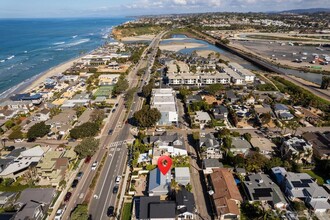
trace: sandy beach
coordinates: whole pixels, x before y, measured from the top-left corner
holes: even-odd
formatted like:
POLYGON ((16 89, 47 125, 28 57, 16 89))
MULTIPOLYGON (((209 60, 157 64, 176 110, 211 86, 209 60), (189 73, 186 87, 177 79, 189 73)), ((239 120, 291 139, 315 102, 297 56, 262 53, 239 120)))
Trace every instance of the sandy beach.
POLYGON ((39 85, 46 79, 59 73, 61 73, 63 72, 72 66, 73 64, 81 59, 81 57, 79 57, 58 65, 50 69, 43 73, 41 73, 39 77, 38 77, 34 80, 25 88, 20 92, 24 93, 29 92, 39 85))
POLYGON ((119 39, 123 42, 127 42, 142 41, 150 41, 156 36, 154 35, 139 35, 141 36, 126 37, 119 39))
POLYGON ((165 50, 170 51, 177 52, 183 49, 191 49, 195 48, 206 47, 206 45, 198 43, 180 42, 171 42, 173 43, 160 44, 159 46, 160 50, 165 50))
POLYGON ((208 58, 208 55, 212 53, 217 53, 215 51, 211 50, 200 50, 196 51, 197 55, 205 58, 208 58))

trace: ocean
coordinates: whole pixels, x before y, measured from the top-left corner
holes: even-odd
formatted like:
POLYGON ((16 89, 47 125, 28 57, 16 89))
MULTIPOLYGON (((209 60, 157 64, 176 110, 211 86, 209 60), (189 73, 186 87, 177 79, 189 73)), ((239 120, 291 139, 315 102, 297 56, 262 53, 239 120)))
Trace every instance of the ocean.
POLYGON ((20 85, 30 80, 49 69, 62 63, 77 57, 84 53, 89 52, 108 41, 112 40, 107 38, 109 33, 113 27, 130 20, 126 18, 69 18, 67 19, 0 19, 0 97, 4 97, 9 93, 13 91, 20 85))

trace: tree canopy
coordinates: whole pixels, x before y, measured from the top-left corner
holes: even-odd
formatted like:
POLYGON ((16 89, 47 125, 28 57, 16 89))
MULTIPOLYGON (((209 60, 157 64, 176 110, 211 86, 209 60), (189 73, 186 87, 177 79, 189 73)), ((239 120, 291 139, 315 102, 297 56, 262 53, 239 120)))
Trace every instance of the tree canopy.
POLYGON ((259 117, 262 124, 268 124, 271 120, 271 114, 269 113, 262 113, 259 117))
POLYGON ((95 111, 94 109, 90 116, 91 121, 92 121, 98 124, 99 125, 101 125, 104 118, 105 118, 105 114, 103 110, 99 109, 95 109, 95 111))
POLYGON ((127 80, 126 80, 124 75, 121 75, 118 80, 118 81, 115 85, 112 91, 113 96, 114 95, 118 95, 124 92, 129 86, 129 84, 127 80))
POLYGON ((151 95, 153 87, 154 87, 154 80, 151 80, 148 85, 143 86, 142 91, 142 93, 143 97, 147 98, 148 97, 151 95))
POLYGON ((15 139, 22 139, 24 136, 22 130, 21 132, 21 127, 19 126, 16 127, 16 126, 11 130, 13 130, 12 133, 7 137, 12 140, 15 139))
POLYGON ((27 134, 27 138, 30 140, 34 140, 39 137, 43 137, 50 132, 51 125, 46 125, 45 122, 41 122, 34 125, 28 130, 27 134))
POLYGON ((69 218, 72 220, 87 220, 88 218, 88 206, 84 204, 78 204, 77 206, 72 213, 71 217, 69 218))
POLYGON ((99 125, 95 122, 87 122, 82 124, 78 126, 77 126, 70 130, 70 136, 73 138, 77 139, 86 137, 90 137, 94 136, 98 133, 99 129, 99 125))
POLYGON ((154 126, 161 118, 161 114, 158 109, 154 108, 149 108, 149 106, 144 105, 140 111, 135 112, 133 116, 139 127, 143 127, 145 128, 154 126))
POLYGON ((206 91, 210 94, 213 95, 218 95, 220 91, 224 89, 223 85, 218 83, 216 84, 212 84, 206 87, 205 90, 206 91))
POLYGON ((88 156, 93 156, 95 153, 99 145, 99 140, 92 137, 87 137, 83 139, 80 144, 75 147, 75 151, 79 156, 80 158, 84 158, 88 156))

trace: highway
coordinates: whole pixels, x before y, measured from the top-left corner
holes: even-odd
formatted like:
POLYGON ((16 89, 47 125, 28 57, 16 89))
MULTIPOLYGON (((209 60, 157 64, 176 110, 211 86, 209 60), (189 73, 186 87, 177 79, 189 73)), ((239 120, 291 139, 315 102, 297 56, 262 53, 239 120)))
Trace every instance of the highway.
MULTIPOLYGON (((110 147, 109 149, 109 153, 106 160, 105 165, 102 171, 94 193, 95 196, 91 200, 89 209, 92 219, 109 219, 106 214, 109 206, 113 206, 116 207, 117 194, 113 194, 114 181, 117 176, 122 176, 126 166, 127 149, 125 145, 126 144, 110 147)), ((131 125, 124 123, 123 127, 119 129, 116 133, 114 141, 117 142, 133 138, 130 132, 131 125)), ((147 51, 151 48, 153 50, 148 56, 147 65, 151 65, 152 65, 156 54, 159 42, 164 33, 160 33, 151 43, 147 51)), ((137 93, 136 93, 133 99, 133 103, 130 110, 128 114, 128 118, 131 118, 133 116, 134 112, 139 110, 141 106, 141 100, 137 93)), ((145 73, 140 81, 135 80, 133 84, 138 83, 139 92, 140 91, 145 82, 149 81, 150 70, 148 66, 145 73)), ((136 71, 139 69, 138 67, 136 71)), ((118 212, 119 211, 115 209, 118 212)))
MULTIPOLYGON (((100 136, 100 147, 89 164, 84 164, 80 171, 85 172, 79 183, 75 189, 71 189, 72 195, 69 201, 66 205, 66 210, 61 219, 67 220, 77 204, 81 204, 85 201, 87 192, 97 170, 91 170, 91 166, 94 161, 98 161, 98 167, 104 155, 107 154, 107 156, 93 195, 90 200, 90 208, 89 208, 92 219, 107 219, 106 212, 110 204, 114 204, 116 199, 116 195, 112 195, 113 181, 117 175, 122 175, 126 162, 127 150, 125 146, 121 143, 129 138, 133 138, 130 132, 131 125, 125 123, 126 110, 124 104, 124 99, 122 94, 119 98, 118 105, 115 112, 111 113, 100 136), (107 135, 111 128, 113 131, 112 135, 107 135)), ((140 83, 137 73, 146 61, 143 59, 147 54, 147 53, 150 48, 154 49, 152 55, 156 55, 155 49, 157 49, 159 42, 164 33, 163 33, 156 36, 147 49, 141 54, 141 59, 129 74, 127 78, 131 88, 135 87, 140 84, 141 90, 143 83, 149 79, 150 70, 148 68, 140 83)), ((140 107, 140 99, 136 93, 132 105, 128 115, 128 118, 132 117, 133 113, 140 107)), ((152 56, 149 55, 147 64, 151 64, 152 56)))

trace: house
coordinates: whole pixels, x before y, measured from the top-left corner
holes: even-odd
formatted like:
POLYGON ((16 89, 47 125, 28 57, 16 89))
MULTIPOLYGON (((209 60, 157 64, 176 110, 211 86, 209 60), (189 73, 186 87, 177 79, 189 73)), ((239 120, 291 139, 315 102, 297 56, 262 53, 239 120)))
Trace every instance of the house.
POLYGON ((91 109, 86 109, 80 116, 77 120, 77 124, 76 122, 75 126, 83 124, 90 121, 90 118, 93 112, 93 110, 91 109))
POLYGON ((20 176, 27 172, 29 167, 35 167, 41 159, 45 152, 40 146, 37 146, 30 149, 20 152, 20 154, 17 158, 13 159, 8 163, 4 166, 1 167, 0 177, 5 178, 13 178, 15 179, 20 176))
POLYGON ((210 183, 213 190, 208 193, 211 195, 215 213, 215 219, 223 220, 226 219, 240 219, 240 212, 239 208, 240 204, 243 200, 237 187, 232 173, 227 169, 223 168, 219 168, 214 170, 214 172, 209 175, 210 179, 210 183))
POLYGON ((228 67, 229 67, 236 72, 243 78, 245 82, 253 83, 255 79, 255 74, 254 74, 250 71, 246 69, 237 63, 230 62, 229 64, 228 62, 228 67))
POLYGON ((13 110, 4 109, 0 110, 0 118, 3 119, 7 119, 5 120, 12 119, 16 114, 17 116, 18 112, 17 110, 13 110))
POLYGON ((246 140, 242 137, 233 137, 232 140, 232 146, 233 146, 230 150, 234 155, 241 154, 245 155, 249 150, 251 148, 251 144, 246 140))
POLYGON ((32 120, 35 121, 39 121, 37 122, 44 121, 45 121, 49 119, 50 117, 50 110, 45 108, 43 109, 32 116, 32 120))
POLYGON ((276 185, 266 174, 260 173, 256 173, 258 174, 252 174, 247 176, 245 182, 244 180, 243 185, 249 201, 252 202, 258 201, 263 202, 267 202, 275 208, 278 209, 284 209, 287 207, 287 203, 278 185, 276 185))
POLYGON ((175 195, 176 200, 176 204, 178 215, 177 214, 178 220, 191 219, 195 219, 195 209, 196 211, 195 204, 195 199, 193 193, 192 193, 188 191, 183 187, 181 189, 176 191, 176 197, 175 195))
POLYGON ((98 78, 99 82, 99 86, 115 85, 117 83, 120 76, 120 74, 101 74, 98 78))
POLYGON ((185 145, 184 139, 182 135, 177 133, 171 133, 165 132, 161 135, 157 136, 152 136, 148 137, 143 140, 144 143, 152 144, 153 146, 153 151, 157 151, 155 150, 158 149, 162 151, 167 153, 172 156, 187 156, 188 154, 185 145))
POLYGON ((171 201, 162 201, 160 200, 160 196, 153 196, 149 197, 145 196, 140 198, 136 201, 140 203, 139 204, 135 206, 139 207, 139 210, 137 214, 137 219, 142 220, 155 220, 159 219, 159 220, 163 219, 170 220, 175 220, 176 218, 176 206, 175 202, 171 201))
POLYGON ((169 193, 171 180, 171 170, 169 170, 164 176, 157 167, 149 172, 148 192, 148 195, 151 196, 165 196, 169 193))
POLYGON ((215 137, 213 133, 206 133, 208 134, 201 133, 201 136, 199 140, 199 148, 202 149, 203 149, 204 153, 203 153, 204 155, 207 159, 212 158, 221 159, 222 157, 222 153, 220 149, 220 145, 218 141, 215 137), (205 147, 205 152, 204 150, 205 147))
POLYGON ((234 71, 230 68, 227 67, 222 70, 229 76, 231 80, 230 81, 235 85, 244 85, 245 83, 244 77, 241 76, 241 75, 234 71))
POLYGON ((30 111, 34 110, 34 104, 29 101, 15 101, 7 100, 5 101, 0 103, 0 109, 3 110, 16 110, 20 113, 25 113, 25 114, 30 112, 30 111))
POLYGON ((72 108, 76 107, 77 106, 88 106, 91 100, 90 98, 90 94, 86 93, 80 93, 75 95, 69 100, 64 101, 61 107, 61 109, 72 108))
POLYGON ((258 148, 260 153, 264 155, 269 158, 273 155, 275 148, 276 150, 276 145, 270 140, 268 138, 257 136, 253 136, 250 141, 251 144, 254 149, 258 148))
POLYGON ((302 138, 312 145, 313 151, 313 155, 322 160, 326 160, 330 159, 330 132, 326 132, 322 134, 323 133, 317 132, 309 132, 302 134, 302 138))
POLYGON ((271 171, 272 175, 276 181, 276 183, 282 187, 284 184, 285 178, 287 171, 286 172, 285 168, 281 167, 274 167, 270 169, 272 170, 271 171))
POLYGON ((194 117, 194 123, 200 125, 200 126, 202 129, 205 125, 206 124, 210 122, 211 120, 211 118, 207 112, 200 111, 196 111, 196 115, 194 117))
POLYGON ((10 101, 11 100, 15 102, 27 101, 35 105, 40 105, 43 100, 43 98, 41 94, 36 94, 24 93, 22 94, 16 94, 10 97, 10 101))
POLYGON ((234 103, 240 99, 235 95, 236 94, 232 91, 234 90, 227 90, 226 93, 226 98, 230 103, 234 103))
POLYGON ((138 155, 140 156, 139 157, 137 162, 138 164, 143 163, 149 163, 151 159, 150 158, 148 154, 149 153, 142 153, 138 155))
POLYGON ((14 200, 14 197, 18 194, 15 192, 0 192, 0 205, 3 206, 7 205, 10 201, 14 200))
POLYGON ((169 126, 174 124, 178 126, 178 112, 176 104, 175 91, 171 88, 164 88, 162 89, 153 89, 152 92, 151 104, 151 108, 156 108, 160 111, 161 115, 161 119, 157 122, 157 125, 165 125, 169 126))
POLYGON ((189 167, 175 167, 175 181, 180 185, 186 186, 189 182, 190 184, 190 174, 189 167))
POLYGON ((203 100, 201 96, 199 95, 188 95, 186 98, 186 105, 188 105, 194 102, 198 102, 203 100))
POLYGON ((63 109, 62 112, 57 115, 53 116, 54 117, 50 119, 45 122, 46 125, 50 125, 53 132, 59 132, 63 134, 65 134, 71 127, 72 122, 76 120, 77 119, 76 115, 76 111, 72 109, 63 109))
POLYGON ((55 189, 53 188, 30 188, 23 190, 18 200, 17 199, 17 203, 21 208, 17 213, 14 219, 15 220, 31 219, 36 220, 40 220, 44 219, 47 215, 48 208, 52 201, 55 195, 55 189))
POLYGON ((321 212, 323 213, 330 209, 330 205, 328 201, 330 197, 329 193, 322 187, 318 185, 315 181, 312 180, 311 176, 305 173, 300 173, 286 172, 285 176, 283 177, 284 181, 286 195, 292 200, 299 199, 305 201, 306 205, 311 208, 315 212, 321 212))
POLYGON ((252 96, 251 96, 247 98, 245 102, 247 105, 254 105, 255 101, 255 98, 252 96))
POLYGON ((292 137, 284 141, 283 142, 281 146, 281 152, 282 156, 289 158, 293 158, 299 162, 297 163, 301 163, 304 161, 311 162, 312 155, 313 151, 312 145, 311 145, 303 139, 301 138, 296 137, 292 137))
POLYGON ((286 105, 277 103, 277 104, 274 105, 274 111, 276 115, 279 119, 286 120, 290 120, 294 118, 294 116, 290 113, 289 109, 286 105))
POLYGON ((37 167, 37 171, 38 175, 41 179, 39 184, 42 185, 42 184, 47 185, 58 186, 60 182, 64 178, 66 170, 69 164, 69 159, 64 157, 65 151, 55 150, 49 150, 44 156, 38 164, 37 167))
POLYGON ((260 116, 265 114, 269 114, 273 117, 271 118, 275 118, 275 116, 270 106, 266 104, 262 104, 264 105, 256 105, 254 106, 254 110, 256 114, 256 120, 258 123, 262 123, 261 122, 260 116))
POLYGON ((210 158, 212 159, 204 159, 202 163, 203 173, 205 174, 209 174, 213 172, 213 169, 222 168, 223 168, 223 164, 217 159, 210 158))
POLYGON ((217 120, 223 120, 227 119, 228 115, 228 111, 227 107, 226 107, 223 105, 219 105, 215 106, 212 110, 214 117, 217 120))

